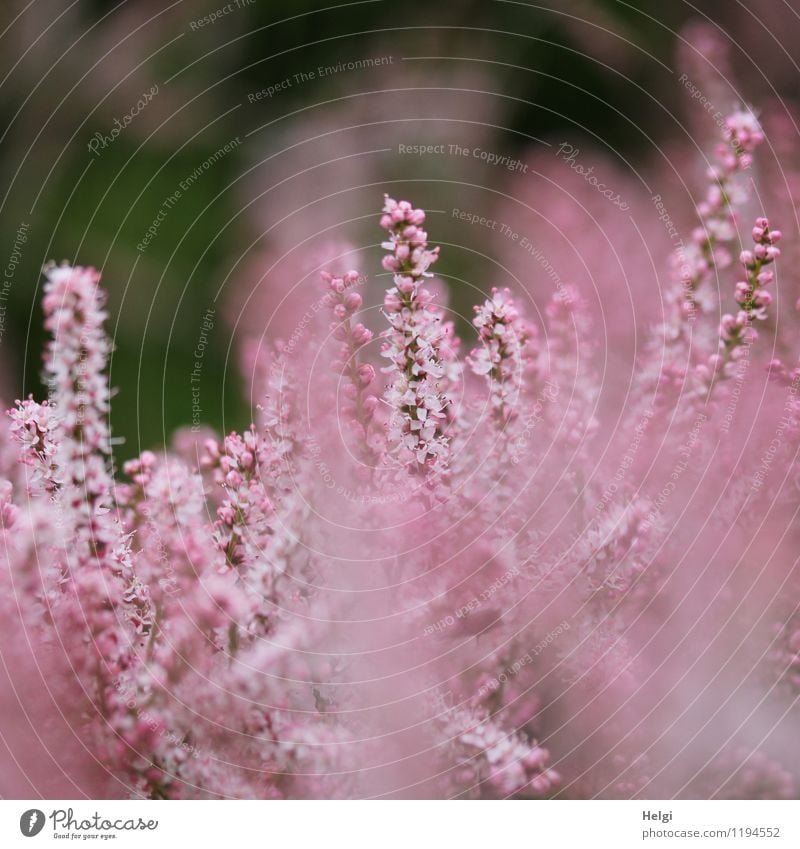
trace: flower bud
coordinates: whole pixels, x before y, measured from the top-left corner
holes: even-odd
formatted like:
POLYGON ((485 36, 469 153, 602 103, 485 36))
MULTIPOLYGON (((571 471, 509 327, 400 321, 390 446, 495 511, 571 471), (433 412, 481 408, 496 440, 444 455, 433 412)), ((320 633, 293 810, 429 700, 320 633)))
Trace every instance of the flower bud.
POLYGON ((375 375, 375 371, 372 365, 368 364, 361 364, 358 369, 358 376, 363 387, 368 386, 374 379, 375 375))
POLYGON ((356 292, 349 292, 345 295, 344 302, 344 306, 350 311, 354 311, 360 308, 362 304, 362 298, 360 294, 356 292))

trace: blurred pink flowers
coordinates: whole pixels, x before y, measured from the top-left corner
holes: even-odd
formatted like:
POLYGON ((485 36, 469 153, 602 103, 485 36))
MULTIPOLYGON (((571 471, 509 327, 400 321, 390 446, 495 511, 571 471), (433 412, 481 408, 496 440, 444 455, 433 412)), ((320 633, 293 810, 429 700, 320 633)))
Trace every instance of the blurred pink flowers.
POLYGON ((695 793, 786 797, 797 793, 795 776, 757 749, 768 733, 744 734, 736 712, 759 700, 791 698, 797 689, 798 644, 790 553, 767 556, 771 525, 794 508, 798 428, 783 427, 766 469, 781 462, 788 475, 756 478, 758 451, 795 397, 797 377, 756 344, 755 321, 767 328, 779 233, 760 215, 740 259, 745 279, 729 286, 737 311, 715 319, 707 285, 738 253, 738 208, 747 194, 740 178, 764 134, 752 113, 738 110, 725 123, 688 258, 679 259, 668 314, 644 352, 631 396, 601 457, 593 441, 605 424, 598 415, 593 314, 575 287, 560 285, 542 310, 540 327, 522 313, 523 297, 496 287, 476 309, 466 370, 460 365, 455 329, 425 283, 440 252, 429 244, 424 211, 386 196, 379 224, 388 235, 382 267, 393 276, 383 302, 379 357, 365 320, 359 273, 323 274, 322 301, 330 325, 289 348, 266 348, 251 358, 261 384, 259 420, 241 432, 206 440, 196 468, 167 446, 146 452, 112 474, 103 296, 95 270, 68 266, 48 267, 45 300, 47 402, 18 401, 7 426, 19 461, 1 469, 3 605, 16 614, 60 713, 93 763, 73 778, 105 796, 272 798, 368 796, 525 797, 663 796, 695 793), (686 506, 693 498, 716 499, 724 534, 686 506), (731 369, 743 350, 763 366, 740 379, 731 369), (742 645, 743 668, 730 678, 724 646, 742 645), (728 718, 715 740, 703 725, 715 711, 728 718))

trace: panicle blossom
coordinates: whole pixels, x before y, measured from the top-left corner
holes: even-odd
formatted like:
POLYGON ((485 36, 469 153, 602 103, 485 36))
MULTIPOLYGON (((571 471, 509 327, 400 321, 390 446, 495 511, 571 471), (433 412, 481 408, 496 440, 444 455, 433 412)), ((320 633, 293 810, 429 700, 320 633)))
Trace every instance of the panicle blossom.
POLYGON ((49 436, 35 449, 53 469, 53 485, 58 487, 58 503, 69 515, 77 538, 64 555, 76 569, 103 565, 103 553, 110 553, 105 564, 117 575, 127 565, 126 540, 117 517, 111 509, 113 482, 108 465, 110 434, 107 421, 110 395, 105 370, 110 345, 102 328, 106 315, 103 308, 104 294, 98 287, 99 275, 94 269, 53 265, 46 270, 43 304, 46 328, 52 337, 45 354, 45 374, 50 392, 49 400, 39 405, 23 402, 15 419, 15 434, 29 451, 33 429, 49 436), (35 417, 23 426, 27 411, 35 417))
POLYGON ((259 363, 259 367, 266 375, 266 390, 263 402, 258 409, 264 432, 271 443, 283 477, 289 473, 291 460, 300 443, 299 422, 296 406, 295 388, 292 384, 292 375, 287 356, 281 349, 281 345, 277 343, 270 359, 268 349, 262 353, 263 363, 259 363))
POLYGON ((491 297, 480 306, 475 307, 476 316, 472 324, 477 328, 480 347, 474 348, 467 361, 476 375, 485 376, 489 384, 491 410, 501 430, 518 415, 526 368, 525 352, 531 335, 512 299, 510 290, 493 288, 491 297))
POLYGON ((523 797, 539 797, 547 795, 561 781, 558 773, 547 766, 550 759, 550 752, 522 734, 504 730, 487 713, 463 708, 451 708, 446 713, 443 722, 443 731, 455 752, 458 785, 468 791, 474 791, 481 787, 489 798, 504 798, 516 795, 523 797))
POLYGON ((557 438, 569 447, 584 446, 595 434, 599 425, 594 410, 597 394, 597 387, 594 376, 585 364, 591 361, 593 353, 593 333, 585 302, 573 286, 562 286, 555 291, 546 305, 545 312, 547 323, 547 352, 546 375, 555 386, 570 386, 572 398, 567 398, 565 393, 560 393, 568 406, 553 413, 559 416, 557 438))
POLYGON ((667 359, 661 358, 656 375, 651 375, 649 369, 643 370, 644 378, 658 382, 662 403, 664 393, 680 392, 693 365, 698 367, 697 375, 702 383, 707 383, 708 355, 714 356, 715 337, 706 325, 696 319, 715 308, 713 278, 728 268, 734 260, 738 229, 738 212, 750 197, 744 175, 751 166, 754 152, 764 140, 763 131, 758 120, 751 110, 743 108, 728 114, 722 126, 722 140, 715 146, 713 160, 705 172, 708 182, 704 199, 695 208, 700 223, 691 231, 691 239, 674 250, 671 259, 672 274, 676 285, 667 298, 668 313, 661 333, 653 337, 650 360, 656 362, 657 347, 666 341, 667 359), (700 362, 694 361, 696 349, 700 351, 700 362), (689 349, 689 339, 694 345, 689 349))
POLYGON ((440 352, 446 338, 439 312, 433 305, 431 293, 421 285, 428 274, 428 268, 439 258, 438 248, 429 249, 427 233, 423 228, 426 214, 406 201, 396 201, 387 195, 380 223, 390 236, 382 246, 390 252, 383 258, 383 267, 393 274, 394 286, 387 291, 384 301, 384 311, 391 327, 385 333, 381 354, 392 363, 383 370, 394 378, 384 397, 392 412, 389 427, 390 445, 402 463, 410 464, 424 472, 433 471, 440 475, 447 469, 450 449, 446 428, 450 401, 441 389, 445 371, 440 352))
POLYGON ((48 267, 43 302, 46 329, 52 334, 45 354, 45 375, 50 392, 49 401, 37 404, 31 400, 20 403, 12 414, 12 433, 21 445, 21 462, 32 463, 42 479, 56 517, 57 537, 51 551, 57 567, 41 590, 62 644, 68 648, 73 667, 93 708, 107 717, 107 699, 114 677, 127 667, 150 633, 153 621, 148 589, 136 576, 130 538, 113 506, 113 482, 109 468, 110 435, 107 420, 109 397, 105 368, 110 345, 104 333, 103 292, 98 288, 99 276, 92 268, 48 267))
POLYGON ((377 414, 378 398, 369 391, 375 381, 375 369, 369 362, 360 362, 359 352, 374 338, 372 332, 366 328, 362 322, 353 322, 363 303, 362 297, 354 288, 359 281, 358 271, 351 271, 342 276, 334 276, 324 272, 322 276, 329 289, 329 300, 334 319, 331 325, 332 334, 340 344, 339 358, 331 365, 334 371, 344 376, 347 382, 341 391, 344 396, 340 409, 350 427, 354 432, 363 460, 368 467, 373 467, 381 455, 383 447, 382 433, 378 429, 377 414))
POLYGON ((693 321, 697 312, 704 310, 702 286, 710 280, 716 270, 726 269, 732 261, 731 245, 736 237, 736 210, 747 198, 746 190, 736 178, 751 167, 753 151, 765 140, 758 119, 748 110, 738 110, 727 117, 723 125, 723 141, 716 146, 714 160, 707 170, 708 186, 704 200, 697 205, 697 212, 702 225, 693 230, 690 245, 675 252, 674 263, 682 288, 678 301, 675 330, 682 330, 686 320, 693 321))
POLYGON ((125 463, 122 469, 130 481, 116 486, 116 499, 125 529, 132 534, 136 550, 136 577, 146 585, 154 607, 165 611, 171 600, 187 591, 203 572, 221 567, 220 558, 214 557, 213 528, 204 528, 206 501, 201 477, 176 458, 144 451, 140 456, 125 463))
POLYGON ((258 557, 270 532, 269 524, 273 507, 262 478, 264 467, 269 465, 271 458, 270 453, 263 441, 259 439, 255 426, 241 434, 232 431, 220 444, 213 440, 207 440, 204 466, 214 470, 214 479, 224 492, 224 500, 217 510, 215 541, 225 556, 225 561, 229 566, 234 567, 258 557))
POLYGON ((69 460, 89 462, 95 454, 107 455, 110 450, 107 418, 110 396, 105 368, 111 346, 103 330, 103 324, 107 316, 104 306, 105 294, 99 287, 100 274, 94 269, 62 265, 47 267, 42 306, 45 314, 45 329, 53 335, 45 355, 45 368, 51 397, 58 400, 58 411, 65 434, 71 443, 69 460))
MULTIPOLYGON (((93 269, 61 265, 47 268, 43 302, 45 325, 52 337, 45 354, 45 373, 50 394, 49 402, 54 406, 59 425, 57 444, 53 459, 60 490, 59 499, 63 507, 71 512, 77 537, 75 547, 64 552, 76 567, 97 563, 97 555, 105 551, 118 550, 121 540, 119 521, 111 511, 113 481, 109 471, 110 433, 107 420, 110 394, 105 369, 111 347, 102 327, 107 315, 104 309, 104 293, 99 287, 99 274, 93 269)), ((108 564, 115 571, 118 560, 114 558, 108 564)))
POLYGON ((652 558, 655 546, 651 545, 653 533, 653 506, 647 499, 640 497, 627 504, 616 504, 594 524, 582 538, 579 556, 584 559, 589 594, 595 601, 605 605, 613 605, 623 598, 631 598, 636 590, 642 587, 645 577, 652 567, 652 558))

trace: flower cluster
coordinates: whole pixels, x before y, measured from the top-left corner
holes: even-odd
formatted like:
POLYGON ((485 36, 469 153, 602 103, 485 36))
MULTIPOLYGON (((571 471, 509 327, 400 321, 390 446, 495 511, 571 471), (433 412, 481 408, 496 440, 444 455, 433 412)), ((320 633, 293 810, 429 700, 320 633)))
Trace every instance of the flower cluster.
POLYGON ((45 374, 51 397, 40 405, 28 399, 11 412, 11 434, 20 445, 20 460, 34 469, 25 483, 33 502, 31 521, 36 522, 39 511, 54 511, 55 526, 39 531, 38 542, 50 546, 50 561, 43 571, 39 595, 46 600, 50 618, 62 643, 70 647, 72 669, 97 706, 105 705, 113 680, 130 664, 137 649, 150 634, 153 622, 148 587, 140 582, 135 572, 129 536, 114 508, 113 483, 109 467, 110 434, 107 421, 109 393, 104 364, 111 348, 102 327, 105 318, 98 274, 92 269, 50 266, 43 301, 46 328, 52 333, 45 357, 45 374))
POLYGON ((475 374, 487 377, 490 389, 490 405, 500 428, 504 428, 517 413, 525 377, 524 370, 526 363, 524 353, 530 337, 530 331, 522 321, 511 297, 510 289, 501 290, 494 288, 491 296, 483 305, 475 307, 476 318, 472 321, 477 330, 481 346, 472 351, 469 358, 469 364, 475 374))
POLYGON ((60 425, 59 420, 52 406, 46 401, 40 404, 30 398, 23 401, 16 401, 16 407, 9 412, 12 422, 10 430, 12 437, 16 439, 22 449, 20 457, 21 462, 31 467, 33 473, 30 485, 36 486, 39 482, 52 491, 56 488, 56 472, 55 459, 56 445, 55 436, 60 425))
POLYGON ((424 473, 432 470, 441 474, 447 467, 449 456, 449 439, 446 434, 448 399, 441 389, 445 371, 440 350, 445 341, 445 331, 438 310, 434 307, 431 293, 421 285, 430 267, 439 257, 438 248, 429 249, 427 233, 423 228, 426 214, 406 201, 398 202, 387 196, 380 224, 389 234, 389 240, 382 245, 389 253, 383 258, 383 267, 394 275, 394 286, 387 291, 383 306, 391 328, 385 332, 381 355, 392 363, 384 370, 395 378, 385 398, 394 412, 390 421, 390 440, 399 461, 405 465, 411 464, 424 473))
POLYGON ((544 797, 559 784, 560 777, 556 771, 547 767, 551 753, 523 734, 510 732, 500 727, 486 714, 475 715, 464 709, 454 709, 448 712, 443 731, 451 741, 450 746, 455 749, 457 761, 457 783, 467 792, 479 790, 488 798, 527 797, 544 797))
POLYGON ((603 604, 613 604, 622 599, 635 597, 634 588, 641 588, 648 564, 653 562, 648 551, 652 528, 650 518, 652 507, 645 499, 640 498, 627 505, 616 505, 584 535, 587 588, 591 597, 603 604))
POLYGON ((341 412, 353 430, 364 461, 369 467, 375 465, 379 458, 380 443, 376 436, 378 398, 369 391, 375 379, 375 369, 369 362, 359 363, 359 351, 372 340, 374 334, 361 323, 352 321, 364 302, 362 296, 353 289, 360 279, 357 272, 351 271, 340 277, 323 272, 323 278, 330 290, 330 299, 334 320, 331 325, 333 335, 341 344, 340 356, 333 364, 333 370, 344 376, 347 382, 341 391, 345 398, 340 407, 341 412))

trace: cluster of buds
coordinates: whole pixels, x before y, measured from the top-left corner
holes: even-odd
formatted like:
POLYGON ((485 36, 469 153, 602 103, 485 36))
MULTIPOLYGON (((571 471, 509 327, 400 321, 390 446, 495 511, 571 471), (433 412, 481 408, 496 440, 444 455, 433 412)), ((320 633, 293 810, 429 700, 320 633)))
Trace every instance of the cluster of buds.
MULTIPOLYGON (((145 450, 140 456, 127 461, 123 465, 123 472, 135 484, 136 489, 122 490, 122 497, 126 502, 137 496, 141 497, 153 478, 153 474, 157 464, 157 456, 151 451, 145 450)), ((117 487, 117 498, 120 499, 121 487, 117 487)))
POLYGON ((752 154, 764 140, 764 133, 755 115, 750 110, 740 110, 728 116, 723 124, 723 131, 727 144, 727 148, 720 150, 718 154, 721 164, 729 174, 733 173, 737 170, 749 168, 752 163, 752 154))
POLYGON ((399 292, 410 296, 423 277, 430 276, 428 269, 439 257, 439 248, 429 249, 427 232, 423 228, 426 216, 422 209, 414 209, 408 201, 396 201, 387 195, 380 222, 381 227, 389 232, 389 240, 381 244, 390 253, 384 256, 382 263, 384 269, 395 275, 395 283, 399 292))
POLYGON ((766 309, 771 303, 772 297, 765 287, 774 280, 773 270, 765 268, 780 256, 780 250, 776 246, 782 235, 779 230, 770 230, 768 219, 760 216, 756 221, 752 233, 754 244, 753 250, 742 251, 739 259, 747 272, 748 280, 736 283, 736 300, 751 319, 765 319, 766 309))
POLYGON ((219 549, 224 552, 227 565, 235 568, 260 557, 267 538, 271 534, 270 521, 273 511, 273 506, 260 475, 260 467, 268 462, 266 443, 259 438, 253 425, 241 435, 234 432, 225 437, 221 446, 214 438, 207 440, 203 467, 213 469, 216 483, 222 487, 226 497, 217 510, 214 539, 219 549))
POLYGON ((787 386, 797 383, 800 379, 800 367, 789 368, 780 358, 773 358, 767 365, 767 371, 769 378, 772 382, 787 386))
POLYGON ((766 268, 780 256, 780 250, 776 245, 782 236, 780 230, 770 230, 768 218, 758 217, 752 232, 754 243, 754 249, 741 251, 740 261, 746 273, 746 280, 737 282, 735 290, 735 298, 740 307, 736 315, 724 314, 719 325, 719 351, 709 359, 708 375, 704 369, 702 376, 713 379, 720 375, 725 376, 726 366, 732 361, 739 359, 743 350, 757 340, 758 334, 754 326, 754 321, 766 319, 768 307, 773 299, 766 288, 774 278, 773 270, 766 268))
POLYGON ((333 362, 332 367, 335 372, 344 376, 346 380, 342 392, 345 397, 339 409, 357 437, 364 463, 372 467, 380 454, 380 447, 375 430, 375 415, 379 400, 369 390, 375 378, 375 369, 368 363, 359 363, 359 351, 373 339, 373 333, 355 318, 363 303, 362 295, 353 289, 361 280, 357 271, 350 271, 342 276, 335 276, 323 271, 322 278, 329 288, 329 299, 334 319, 331 325, 332 334, 341 345, 338 359, 333 362))

